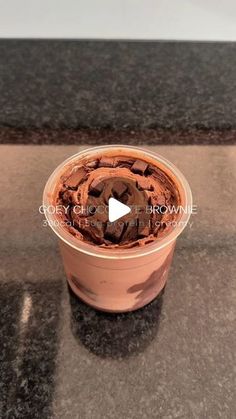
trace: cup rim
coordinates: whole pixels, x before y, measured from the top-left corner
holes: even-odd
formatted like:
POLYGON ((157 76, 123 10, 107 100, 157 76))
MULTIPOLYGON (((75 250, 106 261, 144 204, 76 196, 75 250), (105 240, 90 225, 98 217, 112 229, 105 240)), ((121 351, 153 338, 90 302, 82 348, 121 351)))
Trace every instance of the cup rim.
MULTIPOLYGON (((49 214, 47 210, 44 214, 49 225, 56 235, 65 243, 76 250, 83 253, 97 258, 114 259, 124 259, 139 258, 146 255, 157 252, 169 245, 179 236, 186 226, 190 217, 190 211, 183 212, 178 221, 182 223, 173 228, 164 238, 158 240, 158 239, 141 247, 127 248, 129 249, 119 248, 106 249, 92 244, 90 244, 77 239, 68 231, 63 227, 53 222, 59 219, 53 214, 49 214)), ((185 204, 188 208, 192 208, 192 193, 188 182, 185 177, 179 169, 167 159, 155 152, 145 148, 128 145, 113 144, 111 145, 104 145, 87 148, 80 151, 71 156, 58 165, 49 177, 46 183, 43 193, 43 205, 46 206, 51 205, 49 196, 51 191, 53 190, 59 177, 64 172, 63 168, 68 164, 79 158, 90 157, 95 153, 104 150, 118 149, 120 152, 124 151, 133 150, 142 155, 152 159, 166 168, 175 177, 176 177, 184 192, 185 204)))

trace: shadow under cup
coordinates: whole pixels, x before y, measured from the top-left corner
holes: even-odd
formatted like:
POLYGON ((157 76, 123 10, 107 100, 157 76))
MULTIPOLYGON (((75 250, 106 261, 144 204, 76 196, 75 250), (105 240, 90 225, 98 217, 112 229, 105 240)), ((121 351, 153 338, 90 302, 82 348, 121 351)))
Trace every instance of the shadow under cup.
POLYGON ((71 157, 57 167, 48 180, 44 190, 43 203, 45 207, 52 205, 59 179, 69 165, 85 158, 95 158, 103 156, 120 156, 124 155, 143 160, 153 164, 162 170, 171 178, 178 189, 180 195, 181 207, 185 209, 179 216, 178 221, 171 231, 164 237, 146 245, 129 249, 106 249, 78 240, 56 221, 56 215, 45 212, 48 223, 59 238, 60 247, 65 270, 69 284, 74 293, 84 301, 99 310, 114 312, 122 312, 135 310, 144 306, 154 299, 161 291, 166 283, 177 237, 182 232, 188 221, 191 213, 192 199, 191 191, 187 181, 179 170, 167 160, 157 154, 144 149, 128 146, 101 146, 82 151, 71 157))

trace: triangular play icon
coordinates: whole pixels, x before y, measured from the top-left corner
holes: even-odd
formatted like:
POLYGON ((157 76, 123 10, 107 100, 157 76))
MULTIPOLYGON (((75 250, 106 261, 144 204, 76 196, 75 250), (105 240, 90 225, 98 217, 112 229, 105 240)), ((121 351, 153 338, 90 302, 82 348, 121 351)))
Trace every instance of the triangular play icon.
POLYGON ((108 202, 108 214, 109 222, 113 222, 117 220, 127 214, 131 212, 131 208, 130 207, 111 197, 108 202))

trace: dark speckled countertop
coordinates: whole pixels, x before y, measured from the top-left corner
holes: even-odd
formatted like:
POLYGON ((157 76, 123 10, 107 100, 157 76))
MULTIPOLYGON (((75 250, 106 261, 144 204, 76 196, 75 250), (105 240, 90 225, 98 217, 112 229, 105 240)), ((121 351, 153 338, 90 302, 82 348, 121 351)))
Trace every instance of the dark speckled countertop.
POLYGON ((18 143, 97 144, 103 141, 107 143, 186 144, 235 144, 236 137, 236 43, 170 42, 94 41, 30 40, 0 40, 0 143, 18 143))
POLYGON ((0 204, 1 231, 0 252, 1 256, 0 277, 0 417, 4 419, 124 419, 234 419, 236 412, 236 246, 236 202, 235 198, 236 164, 236 146, 160 146, 153 148, 177 165, 189 180, 198 211, 178 241, 169 279, 164 294, 144 308, 133 313, 115 315, 99 313, 78 300, 68 289, 54 234, 42 225, 43 219, 38 213, 43 188, 47 178, 56 165, 68 156, 78 151, 78 146, 0 145, 0 157, 2 197, 0 204))

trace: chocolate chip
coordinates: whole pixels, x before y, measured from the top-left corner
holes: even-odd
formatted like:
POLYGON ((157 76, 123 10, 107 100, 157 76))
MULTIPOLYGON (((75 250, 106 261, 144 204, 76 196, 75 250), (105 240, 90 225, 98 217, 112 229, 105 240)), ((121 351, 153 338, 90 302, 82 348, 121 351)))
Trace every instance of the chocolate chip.
POLYGON ((89 195, 92 195, 97 197, 100 196, 100 195, 104 189, 104 184, 101 180, 97 179, 94 179, 89 187, 89 195))
POLYGON ((106 157, 102 157, 99 162, 99 167, 114 167, 115 162, 114 158, 106 157))
POLYGON ((118 158, 116 162, 116 166, 119 166, 121 168, 126 168, 130 169, 130 168, 133 164, 134 163, 134 159, 128 159, 122 158, 118 158))
POLYGON ((64 184, 70 188, 76 188, 85 177, 87 173, 84 167, 75 167, 72 171, 68 178, 65 180, 64 184))
POLYGON ((106 239, 111 241, 117 243, 120 241, 124 228, 124 223, 122 222, 115 222, 111 223, 107 223, 107 224, 104 236, 105 238, 106 239))
POLYGON ((87 230, 87 232, 95 242, 99 244, 103 243, 104 234, 103 232, 103 228, 100 222, 99 224, 99 221, 95 227, 94 225, 87 230))
POLYGON ((114 197, 119 199, 127 190, 128 189, 127 184, 126 186, 123 182, 119 181, 120 182, 116 182, 113 187, 112 190, 114 197))
POLYGON ((141 237, 146 237, 150 234, 149 223, 149 215, 144 212, 143 212, 139 214, 138 225, 138 236, 141 237))
POLYGON ((131 169, 132 172, 139 174, 144 175, 145 172, 148 167, 148 163, 145 162, 141 160, 136 160, 132 166, 131 169))

